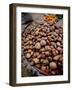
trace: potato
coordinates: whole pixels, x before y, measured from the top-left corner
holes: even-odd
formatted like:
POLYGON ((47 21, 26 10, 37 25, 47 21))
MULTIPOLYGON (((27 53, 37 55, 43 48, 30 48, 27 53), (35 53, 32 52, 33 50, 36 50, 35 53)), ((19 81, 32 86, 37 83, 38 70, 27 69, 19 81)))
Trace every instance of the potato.
POLYGON ((35 64, 39 63, 39 59, 37 58, 33 58, 33 60, 35 64))
POLYGON ((50 62, 50 68, 52 69, 56 69, 57 68, 57 64, 54 62, 50 62))
POLYGON ((31 53, 33 51, 30 49, 28 49, 28 52, 31 53))
POLYGON ((39 55, 39 52, 35 52, 33 56, 36 57, 39 55))
POLYGON ((30 54, 33 55, 34 52, 32 50, 30 54))
POLYGON ((58 55, 52 58, 57 61, 58 59, 59 61, 60 55, 58 55))
POLYGON ((40 42, 41 46, 45 46, 46 45, 46 41, 45 40, 41 40, 40 42))
POLYGON ((51 51, 51 47, 47 45, 45 46, 45 50, 47 50, 51 51))
POLYGON ((61 45, 60 42, 55 43, 58 45, 56 46, 60 46, 61 45))
POLYGON ((63 61, 63 56, 61 54, 59 61, 63 61))
POLYGON ((47 60, 43 60, 43 64, 46 65, 48 65, 49 61, 46 59, 47 60))
POLYGON ((37 31, 36 30, 35 35, 38 35, 39 33, 39 31, 37 31))
POLYGON ((52 57, 50 55, 48 58, 49 61, 52 61, 52 57))
POLYGON ((30 58, 31 56, 30 52, 29 54, 28 52, 26 55, 26 58, 30 58))
POLYGON ((61 49, 61 47, 57 47, 57 50, 60 51, 61 49))
POLYGON ((47 56, 51 55, 50 54, 49 51, 46 51, 45 54, 47 56))
POLYGON ((41 54, 41 58, 45 58, 46 57, 45 54, 41 54))
POLYGON ((37 57, 38 59, 41 58, 41 54, 40 53, 37 57))
POLYGON ((40 52, 44 52, 45 50, 45 48, 41 48, 40 51, 40 52))
POLYGON ((44 59, 41 59, 40 62, 43 63, 44 59))
POLYGON ((40 49, 41 47, 40 43, 38 41, 35 45, 36 50, 37 49, 40 49))

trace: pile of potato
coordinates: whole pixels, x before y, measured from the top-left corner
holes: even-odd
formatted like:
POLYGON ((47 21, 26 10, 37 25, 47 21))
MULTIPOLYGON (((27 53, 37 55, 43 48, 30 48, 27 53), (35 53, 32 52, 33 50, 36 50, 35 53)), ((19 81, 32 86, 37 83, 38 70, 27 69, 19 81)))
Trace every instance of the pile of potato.
POLYGON ((63 73, 63 28, 61 27, 57 27, 56 24, 50 25, 47 23, 43 23, 36 26, 36 27, 34 26, 30 28, 29 27, 27 31, 26 29, 23 33, 22 31, 22 46, 23 54, 25 57, 30 63, 30 65, 34 66, 36 68, 40 71, 41 71, 42 74, 47 75, 62 75, 63 73))

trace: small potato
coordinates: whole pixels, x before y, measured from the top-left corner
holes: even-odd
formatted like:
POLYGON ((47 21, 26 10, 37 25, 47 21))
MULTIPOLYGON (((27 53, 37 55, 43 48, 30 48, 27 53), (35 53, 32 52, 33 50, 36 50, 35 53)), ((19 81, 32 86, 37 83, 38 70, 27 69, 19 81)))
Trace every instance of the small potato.
POLYGON ((57 40, 61 42, 62 40, 62 38, 60 36, 57 40))
POLYGON ((45 58, 46 56, 43 54, 41 54, 41 58, 45 58))
POLYGON ((48 65, 49 61, 46 59, 47 60, 43 60, 43 64, 46 65, 48 65))
POLYGON ((41 59, 40 62, 43 63, 44 59, 41 59))
POLYGON ((34 42, 30 41, 29 40, 29 44, 32 44, 34 42))
POLYGON ((35 64, 39 63, 39 59, 37 58, 33 58, 33 60, 35 64))
POLYGON ((37 30, 38 32, 42 29, 38 27, 38 28, 35 29, 37 30))
POLYGON ((55 32, 53 32, 54 37, 55 36, 57 36, 59 35, 55 32))
POLYGON ((41 58, 41 54, 40 53, 37 57, 38 59, 41 58))
POLYGON ((47 37, 42 37, 42 40, 47 40, 47 37))
POLYGON ((40 43, 38 41, 35 45, 36 50, 37 49, 40 49, 41 47, 40 43))
POLYGON ((61 54, 59 61, 63 61, 63 56, 61 54))
POLYGON ((60 42, 55 43, 58 45, 56 46, 60 46, 61 45, 60 42))
POLYGON ((46 45, 46 41, 45 40, 41 40, 40 42, 41 46, 45 46, 46 45))
POLYGON ((30 52, 29 54, 28 52, 26 55, 26 58, 30 58, 31 56, 30 52))
POLYGON ((39 38, 37 38, 37 41, 41 41, 41 39, 39 38))
POLYGON ((46 31, 47 27, 46 27, 41 30, 46 33, 46 31), (46 29, 45 30, 45 28, 46 28, 46 29))
POLYGON ((30 54, 33 55, 34 52, 32 50, 30 54))
POLYGON ((58 34, 59 34, 59 30, 57 29, 54 31, 58 34))
POLYGON ((45 48, 45 50, 47 50, 51 51, 51 47, 46 45, 45 48))
POLYGON ((33 49, 33 45, 31 45, 30 44, 29 49, 33 49))
POLYGON ((45 46, 45 50, 48 50, 49 48, 49 46, 45 46))
POLYGON ((38 35, 39 33, 39 31, 37 31, 36 30, 35 35, 38 35))
POLYGON ((36 57, 39 55, 38 51, 37 53, 36 51, 33 56, 36 57))
POLYGON ((61 49, 60 51, 61 55, 63 53, 63 49, 61 49))
POLYGON ((44 52, 45 50, 45 48, 41 48, 40 51, 40 52, 44 52))
POLYGON ((49 56, 48 59, 50 61, 52 61, 52 57, 49 56))
POLYGON ((51 45, 55 46, 57 44, 55 42, 51 42, 51 45))
POLYGON ((28 41, 29 39, 30 38, 26 38, 25 41, 28 41))
POLYGON ((54 62, 50 62, 50 68, 52 69, 56 69, 57 68, 57 64, 54 62))
POLYGON ((45 52, 41 52, 42 55, 46 53, 45 52))
POLYGON ((41 35, 39 36, 45 36, 47 35, 43 32, 38 33, 41 35))
POLYGON ((56 54, 60 53, 58 51, 58 50, 55 50, 56 54))
POLYGON ((55 42, 51 42, 51 45, 56 48, 57 46, 55 42))
POLYGON ((63 49, 61 47, 57 47, 57 50, 60 51, 63 49))
POLYGON ((31 53, 33 51, 30 49, 28 49, 28 52, 31 53))
POLYGON ((45 54, 47 56, 51 55, 50 54, 49 51, 46 51, 45 54))
POLYGON ((29 46, 25 46, 24 49, 29 49, 29 46))
POLYGON ((55 27, 53 24, 50 28, 51 32, 52 31, 56 28, 55 27))
POLYGON ((57 61, 58 59, 59 61, 60 55, 58 55, 53 58, 53 59, 57 61))
POLYGON ((52 53, 55 57, 56 54, 57 56, 56 51, 52 51, 52 53))
POLYGON ((51 45, 50 48, 53 49, 54 49, 54 46, 51 45))

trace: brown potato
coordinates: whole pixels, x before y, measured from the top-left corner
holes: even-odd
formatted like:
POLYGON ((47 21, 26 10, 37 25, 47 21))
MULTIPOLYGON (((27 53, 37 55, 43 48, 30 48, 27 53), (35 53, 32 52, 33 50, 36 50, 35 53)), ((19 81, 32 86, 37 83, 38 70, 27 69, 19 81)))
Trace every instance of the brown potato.
POLYGON ((45 50, 45 48, 41 48, 40 51, 40 52, 44 52, 45 50))
POLYGON ((26 58, 30 58, 31 56, 30 52, 29 54, 28 52, 26 55, 26 58))
POLYGON ((58 59, 59 61, 60 55, 58 55, 52 58, 57 61, 58 59))
POLYGON ((39 33, 39 31, 37 31, 36 30, 35 35, 38 35, 39 33))
POLYGON ((40 49, 41 47, 40 43, 38 41, 35 45, 36 50, 37 49, 40 49))
POLYGON ((52 69, 56 69, 57 68, 57 64, 54 62, 50 62, 50 68, 52 69))
POLYGON ((35 52, 33 56, 36 57, 39 55, 39 52, 35 52))
POLYGON ((55 43, 58 45, 56 46, 60 46, 61 45, 60 42, 55 43))
POLYGON ((40 42, 41 46, 45 46, 46 45, 46 41, 45 40, 41 40, 40 42))
POLYGON ((47 56, 51 55, 50 54, 49 51, 46 51, 45 54, 47 56))
POLYGON ((43 64, 46 65, 50 64, 48 63, 50 62, 46 59, 47 60, 43 60, 43 64))
POLYGON ((35 64, 39 63, 39 59, 37 58, 33 58, 33 60, 35 64))

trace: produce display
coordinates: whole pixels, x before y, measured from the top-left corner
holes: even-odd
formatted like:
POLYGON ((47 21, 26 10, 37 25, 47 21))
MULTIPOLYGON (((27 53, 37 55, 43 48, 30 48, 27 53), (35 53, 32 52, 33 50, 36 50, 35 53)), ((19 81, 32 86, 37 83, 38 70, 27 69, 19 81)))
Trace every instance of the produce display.
POLYGON ((52 75, 62 75, 63 73, 63 26, 58 26, 57 22, 60 20, 57 16, 53 15, 46 15, 48 16, 43 16, 43 20, 44 20, 43 22, 39 24, 39 23, 37 24, 36 22, 32 22, 31 26, 29 26, 25 29, 27 30, 22 31, 22 41, 21 46, 23 47, 21 47, 23 51, 22 55, 25 57, 30 64, 32 66, 40 73, 43 75, 47 75, 45 76, 52 75))

